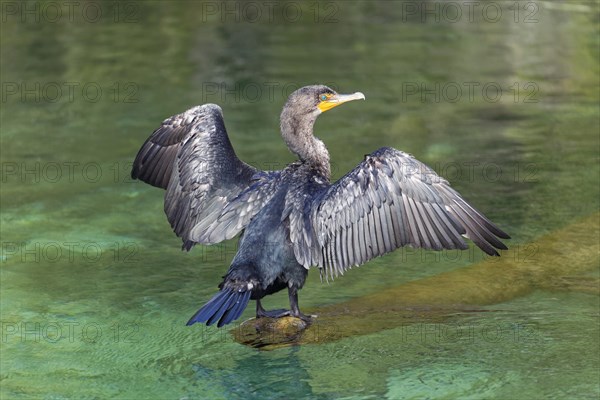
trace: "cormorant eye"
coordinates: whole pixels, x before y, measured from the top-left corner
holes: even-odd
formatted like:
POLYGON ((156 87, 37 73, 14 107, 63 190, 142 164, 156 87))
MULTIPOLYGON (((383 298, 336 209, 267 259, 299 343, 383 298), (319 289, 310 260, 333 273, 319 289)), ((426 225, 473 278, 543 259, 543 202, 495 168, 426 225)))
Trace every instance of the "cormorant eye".
POLYGON ((323 101, 327 100, 328 96, 326 94, 322 94, 320 97, 321 100, 323 101))

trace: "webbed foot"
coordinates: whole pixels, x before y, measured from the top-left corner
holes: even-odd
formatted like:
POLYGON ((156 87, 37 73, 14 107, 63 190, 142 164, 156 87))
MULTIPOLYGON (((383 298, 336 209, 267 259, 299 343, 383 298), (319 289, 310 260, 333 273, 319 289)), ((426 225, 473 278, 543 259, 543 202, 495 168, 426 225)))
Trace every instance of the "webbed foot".
POLYGON ((292 315, 291 314, 290 310, 280 309, 270 310, 266 310, 261 307, 259 309, 257 306, 256 318, 266 317, 269 318, 279 318, 292 315))
POLYGON ((298 311, 299 312, 293 313, 295 312, 290 312, 289 315, 294 317, 297 318, 298 318, 307 323, 311 323, 312 321, 316 316, 317 315, 307 315, 302 313, 298 311))

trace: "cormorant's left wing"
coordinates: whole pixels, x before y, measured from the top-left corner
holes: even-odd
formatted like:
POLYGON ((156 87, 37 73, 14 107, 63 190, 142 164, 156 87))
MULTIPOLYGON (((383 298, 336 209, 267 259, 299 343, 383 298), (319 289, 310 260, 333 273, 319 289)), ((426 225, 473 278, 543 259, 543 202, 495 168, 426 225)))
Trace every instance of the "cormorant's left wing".
POLYGON ((152 185, 166 189, 164 209, 175 233, 184 240, 184 248, 189 250, 195 243, 212 244, 231 238, 240 232, 273 194, 273 182, 278 174, 261 172, 240 160, 235 153, 225 129, 221 108, 213 103, 191 108, 185 112, 166 119, 147 140, 138 153, 133 165, 132 176, 152 185))
POLYGON ((303 217, 292 219, 291 233, 296 259, 307 268, 312 265, 325 269, 327 276, 333 277, 353 266, 358 266, 375 257, 385 254, 405 245, 434 250, 468 248, 461 235, 468 237, 487 254, 498 255, 496 249, 507 249, 496 237, 509 238, 506 234, 470 205, 440 177, 431 169, 408 154, 389 148, 384 147, 367 156, 356 168, 318 194, 303 213, 303 217))

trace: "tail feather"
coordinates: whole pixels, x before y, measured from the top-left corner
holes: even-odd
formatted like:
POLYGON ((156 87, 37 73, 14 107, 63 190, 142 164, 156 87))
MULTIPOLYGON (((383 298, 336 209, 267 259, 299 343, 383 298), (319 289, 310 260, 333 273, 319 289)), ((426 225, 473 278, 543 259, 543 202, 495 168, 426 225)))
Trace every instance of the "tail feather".
POLYGON ((234 305, 225 313, 217 325, 219 327, 228 324, 239 317, 242 313, 246 307, 249 301, 251 295, 251 291, 244 291, 242 297, 238 299, 234 305))
POLYGON ((216 312, 217 312, 226 300, 231 293, 228 291, 221 291, 212 298, 196 313, 195 317, 200 317, 206 316, 206 321, 216 312))
POLYGON ((235 292, 231 291, 223 302, 221 307, 207 320, 206 324, 211 325, 220 320, 224 313, 230 309, 236 303, 231 301, 237 297, 235 292))
POLYGON ((225 325, 240 317, 247 306, 251 295, 251 291, 239 291, 228 289, 223 289, 218 293, 195 314, 187 323, 188 326, 198 322, 206 323, 206 325, 211 325, 218 321, 218 327, 225 325))

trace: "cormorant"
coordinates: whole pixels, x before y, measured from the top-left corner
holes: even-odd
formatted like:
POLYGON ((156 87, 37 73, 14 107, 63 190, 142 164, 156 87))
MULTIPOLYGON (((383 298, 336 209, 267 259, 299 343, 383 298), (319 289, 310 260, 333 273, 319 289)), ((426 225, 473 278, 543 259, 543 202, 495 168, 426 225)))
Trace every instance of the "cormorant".
POLYGON ((134 162, 132 177, 166 190, 164 209, 174 231, 183 241, 183 248, 189 251, 196 243, 213 244, 232 238, 241 232, 238 250, 219 288, 219 292, 188 321, 188 325, 200 322, 221 327, 240 317, 250 299, 256 300, 256 316, 280 317, 288 315, 311 320, 300 312, 297 297, 311 266, 316 266, 327 279, 405 245, 434 250, 468 248, 462 237, 467 237, 487 254, 498 256, 496 249, 507 249, 499 239, 510 237, 468 203, 431 169, 408 154, 389 147, 383 147, 366 156, 358 166, 334 183, 330 182, 329 154, 325 145, 313 135, 313 125, 320 114, 345 102, 366 98, 361 92, 342 96, 327 86, 316 85, 300 88, 289 96, 280 117, 281 134, 288 147, 299 159, 278 171, 261 171, 241 161, 235 154, 225 128, 221 108, 213 103, 197 106, 165 120, 143 144, 134 162), (261 298, 284 289, 288 289, 291 310, 266 311, 261 305, 261 298))

